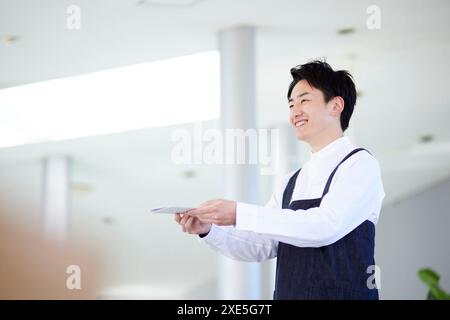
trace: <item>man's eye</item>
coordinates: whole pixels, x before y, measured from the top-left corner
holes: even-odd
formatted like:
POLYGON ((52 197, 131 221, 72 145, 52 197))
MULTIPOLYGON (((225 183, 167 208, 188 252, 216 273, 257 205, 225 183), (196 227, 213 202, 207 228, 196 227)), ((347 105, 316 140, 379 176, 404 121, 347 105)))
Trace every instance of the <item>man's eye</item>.
POLYGON ((294 105, 289 105, 289 108, 292 108, 293 106, 294 105))
POLYGON ((304 102, 310 101, 306 99, 302 99, 301 101, 302 105, 304 102))

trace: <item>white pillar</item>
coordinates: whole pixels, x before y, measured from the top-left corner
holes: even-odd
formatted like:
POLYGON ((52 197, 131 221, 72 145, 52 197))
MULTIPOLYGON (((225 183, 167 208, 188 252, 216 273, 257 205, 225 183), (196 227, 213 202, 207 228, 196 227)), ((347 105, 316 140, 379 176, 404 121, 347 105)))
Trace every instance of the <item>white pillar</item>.
POLYGON ((44 165, 43 175, 43 230, 46 237, 62 245, 66 243, 68 235, 69 219, 69 178, 70 160, 64 156, 52 156, 43 160, 43 167, 44 165))
MULTIPOLYGON (((255 31, 253 27, 242 26, 230 28, 219 32, 219 41, 221 76, 221 124, 225 134, 226 129, 256 129, 255 80, 255 31)), ((221 256, 220 260, 219 297, 223 299, 256 299, 260 298, 261 282, 260 264, 256 263, 249 263, 239 262, 221 256)), ((225 198, 233 200, 258 204, 258 168, 256 164, 249 164, 247 159, 246 164, 225 164, 225 198)), ((248 144, 246 144, 246 151, 248 151, 248 144)))

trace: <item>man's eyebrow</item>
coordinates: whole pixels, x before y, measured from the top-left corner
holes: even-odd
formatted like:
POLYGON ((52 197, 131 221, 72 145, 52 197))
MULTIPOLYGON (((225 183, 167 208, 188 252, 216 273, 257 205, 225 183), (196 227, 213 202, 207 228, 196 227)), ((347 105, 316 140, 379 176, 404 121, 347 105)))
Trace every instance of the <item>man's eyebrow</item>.
MULTIPOLYGON (((297 98, 301 98, 301 97, 306 95, 310 93, 311 92, 304 92, 302 93, 298 95, 297 94, 297 98)), ((293 100, 294 99, 290 98, 289 97, 288 102, 293 102, 293 100)))

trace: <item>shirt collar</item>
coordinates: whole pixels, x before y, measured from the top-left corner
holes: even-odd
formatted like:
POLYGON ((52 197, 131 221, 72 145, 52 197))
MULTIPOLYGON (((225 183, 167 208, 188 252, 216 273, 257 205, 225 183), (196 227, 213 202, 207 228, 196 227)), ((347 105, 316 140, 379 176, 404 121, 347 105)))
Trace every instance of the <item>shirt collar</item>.
POLYGON ((333 141, 318 151, 313 153, 314 152, 310 152, 311 156, 311 160, 315 161, 318 160, 323 159, 336 154, 337 151, 345 147, 347 147, 351 145, 351 143, 348 137, 344 136, 333 141))

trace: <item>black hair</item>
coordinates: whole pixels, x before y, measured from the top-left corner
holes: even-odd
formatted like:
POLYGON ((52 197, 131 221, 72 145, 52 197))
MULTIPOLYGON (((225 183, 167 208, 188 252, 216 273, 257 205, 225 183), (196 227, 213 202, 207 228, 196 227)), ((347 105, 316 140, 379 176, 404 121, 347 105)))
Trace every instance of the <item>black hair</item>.
POLYGON ((291 68, 290 72, 293 78, 293 79, 289 86, 287 95, 288 100, 294 87, 300 80, 306 80, 309 84, 311 86, 323 92, 325 101, 326 103, 336 96, 340 96, 344 101, 344 108, 340 116, 341 129, 344 131, 348 128, 349 122, 353 112, 356 101, 356 89, 351 74, 347 71, 344 70, 334 71, 329 64, 324 61, 316 60, 311 62, 291 68))

